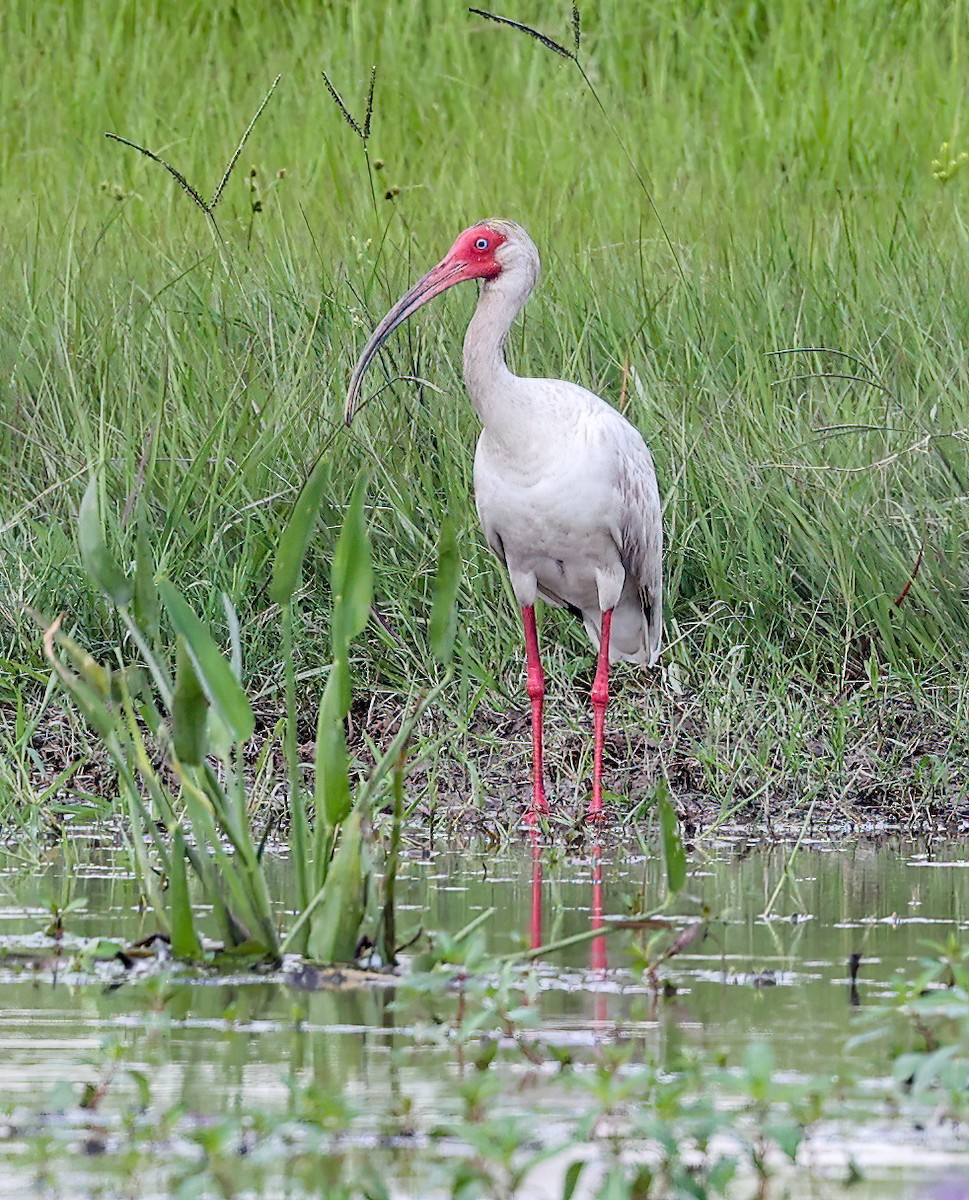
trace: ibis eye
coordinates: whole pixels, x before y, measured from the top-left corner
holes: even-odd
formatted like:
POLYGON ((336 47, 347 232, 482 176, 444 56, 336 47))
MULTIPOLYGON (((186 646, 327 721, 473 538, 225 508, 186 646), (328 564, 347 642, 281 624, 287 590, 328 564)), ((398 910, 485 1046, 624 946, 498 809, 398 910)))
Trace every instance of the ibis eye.
POLYGON ((487 250, 490 244, 489 239, 485 237, 479 237, 474 244, 475 249, 481 251, 487 250))

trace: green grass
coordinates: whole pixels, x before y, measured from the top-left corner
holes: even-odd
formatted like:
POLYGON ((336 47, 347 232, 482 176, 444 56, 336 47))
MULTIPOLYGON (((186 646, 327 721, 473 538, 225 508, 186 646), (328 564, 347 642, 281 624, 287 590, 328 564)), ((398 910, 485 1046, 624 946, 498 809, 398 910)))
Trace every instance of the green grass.
MULTIPOLYGON (((469 477, 475 425, 459 379, 460 341, 474 298, 470 288, 432 308, 396 337, 385 361, 434 385, 395 384, 348 432, 340 421, 348 369, 374 320, 472 219, 498 213, 525 223, 545 255, 545 280, 512 341, 520 370, 574 379, 626 406, 654 450, 666 507, 669 641, 686 699, 629 686, 617 725, 684 740, 711 792, 736 785, 739 758, 795 779, 829 757, 804 750, 808 732, 860 696, 859 739, 887 703, 948 734, 940 755, 965 755, 969 560, 969 359, 969 167, 940 183, 931 166, 946 141, 954 157, 969 146, 963 119, 967 16, 963 5, 736 3, 583 5, 582 63, 648 183, 677 255, 673 257, 622 152, 573 66, 526 37, 438 1, 389 5, 369 1, 345 7, 291 4, 268 17, 231 6, 144 4, 13 5, 0 16, 6 64, 0 84, 0 469, 0 699, 14 704, 26 681, 43 677, 37 636, 21 605, 63 611, 94 648, 116 643, 115 619, 80 572, 72 529, 91 467, 103 463, 113 550, 123 562, 135 555, 127 502, 144 490, 156 562, 218 630, 224 627, 220 590, 232 596, 247 636, 246 674, 270 721, 282 710, 275 613, 268 594, 271 557, 298 490, 321 450, 333 466, 319 534, 310 548, 297 645, 301 686, 315 690, 329 660, 329 565, 346 498, 361 462, 370 462, 377 609, 353 669, 385 705, 435 674, 425 639, 439 520, 452 514, 464 561, 453 716, 439 743, 521 690, 518 618, 504 579, 477 535, 469 477), (217 210, 226 246, 219 256, 203 215, 158 166, 102 135, 111 130, 163 154, 207 197, 277 71, 284 73, 217 210), (322 67, 361 117, 372 63, 378 68, 372 137, 376 206, 360 145, 325 91, 322 67), (758 742, 758 729, 781 708, 793 749, 781 762, 758 742), (831 353, 776 353, 825 346, 831 353)), ((589 657, 579 630, 555 613, 544 621, 563 740, 577 709, 561 683, 588 685, 589 657)), ((568 5, 519 1, 501 10, 570 44, 568 5)), ((917 761, 896 743, 882 769, 917 761)), ((669 766, 683 747, 664 747, 650 767, 669 766)))

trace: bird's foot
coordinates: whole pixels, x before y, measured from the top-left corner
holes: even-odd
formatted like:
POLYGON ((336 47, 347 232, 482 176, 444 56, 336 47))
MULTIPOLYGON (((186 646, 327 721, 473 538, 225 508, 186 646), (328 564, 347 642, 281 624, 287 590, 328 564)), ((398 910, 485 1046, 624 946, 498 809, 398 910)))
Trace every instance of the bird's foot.
POLYGON ((543 817, 548 817, 550 810, 549 805, 544 795, 534 797, 532 804, 526 813, 525 818, 526 824, 533 826, 537 825, 543 817))

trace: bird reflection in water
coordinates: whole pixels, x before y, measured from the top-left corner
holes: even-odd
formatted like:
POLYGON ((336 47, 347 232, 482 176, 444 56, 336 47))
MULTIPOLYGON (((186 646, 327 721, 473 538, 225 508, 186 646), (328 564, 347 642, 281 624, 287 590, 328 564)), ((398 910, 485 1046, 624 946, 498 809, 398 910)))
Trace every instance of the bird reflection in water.
MULTIPOLYGON (((531 950, 537 950, 543 943, 543 844, 537 827, 532 823, 530 831, 532 857, 531 898, 529 921, 529 945, 531 950)), ((608 964, 607 960, 606 933, 591 938, 589 963, 594 1001, 592 1019, 598 1023, 606 1022, 608 1009, 606 990, 600 986, 607 977, 608 964)), ((593 932, 603 928, 604 898, 602 843, 597 837, 591 848, 591 886, 590 928, 593 932)))

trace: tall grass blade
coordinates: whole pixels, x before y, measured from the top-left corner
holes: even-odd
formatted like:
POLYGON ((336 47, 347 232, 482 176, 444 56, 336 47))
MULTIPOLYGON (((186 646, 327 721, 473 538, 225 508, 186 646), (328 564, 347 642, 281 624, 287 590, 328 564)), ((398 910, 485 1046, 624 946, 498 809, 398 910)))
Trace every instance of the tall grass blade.
POLYGON ((384 870, 384 893, 382 923, 382 955, 385 965, 394 965, 396 960, 397 940, 396 913, 396 885, 404 808, 404 772, 406 747, 401 752, 393 771, 392 787, 393 809, 391 829, 384 870))
MULTIPOLYGON (((366 626, 369 617, 373 586, 371 551, 364 508, 368 478, 365 472, 361 472, 354 486, 334 555, 331 582, 333 600, 331 619, 331 643, 334 662, 346 660, 350 643, 366 626)), ((350 699, 349 672, 340 675, 341 698, 344 714, 349 711, 350 699)))
POLYGON ((135 544, 135 564, 132 601, 132 615, 137 625, 146 633, 148 644, 156 644, 159 638, 159 603, 157 587, 155 581, 155 564, 149 538, 148 508, 143 498, 139 498, 136 515, 135 544))
POLYGON ((314 961, 325 963, 354 961, 365 907, 365 888, 368 875, 364 861, 366 852, 363 835, 363 816, 355 811, 342 826, 340 842, 318 897, 318 903, 313 903, 312 925, 306 951, 314 961))

